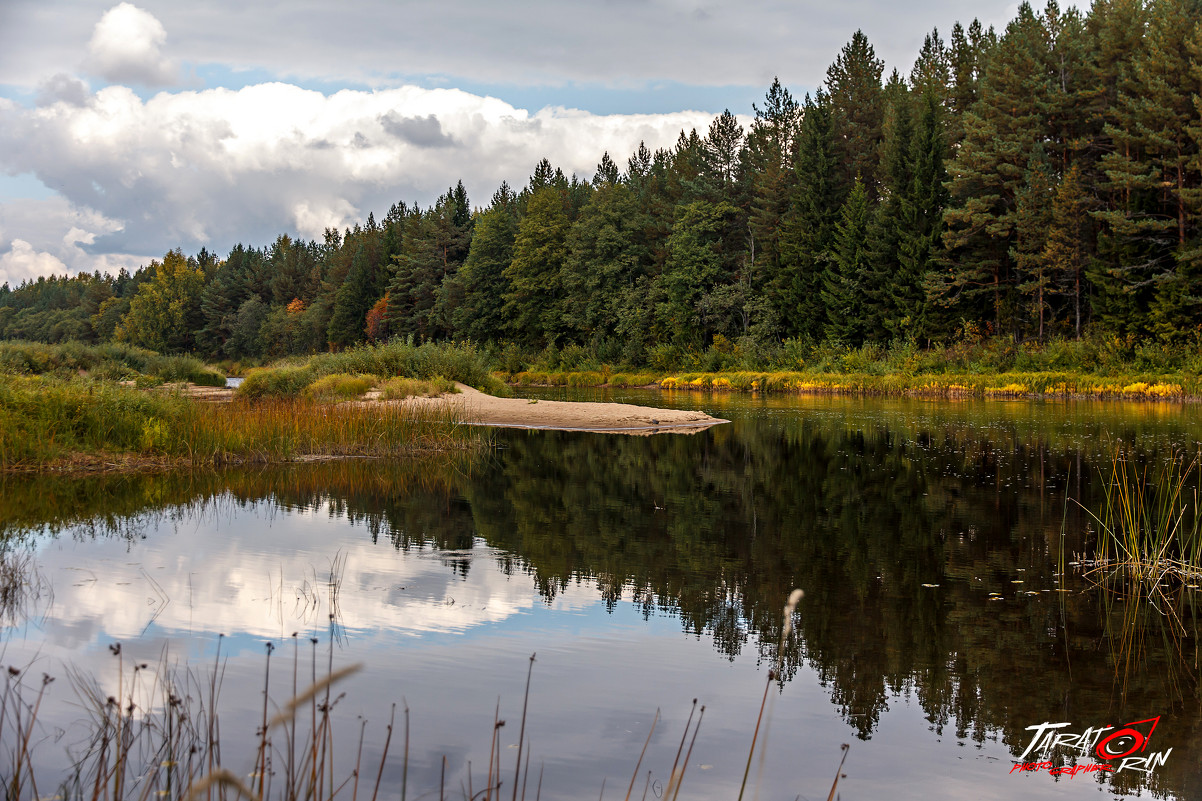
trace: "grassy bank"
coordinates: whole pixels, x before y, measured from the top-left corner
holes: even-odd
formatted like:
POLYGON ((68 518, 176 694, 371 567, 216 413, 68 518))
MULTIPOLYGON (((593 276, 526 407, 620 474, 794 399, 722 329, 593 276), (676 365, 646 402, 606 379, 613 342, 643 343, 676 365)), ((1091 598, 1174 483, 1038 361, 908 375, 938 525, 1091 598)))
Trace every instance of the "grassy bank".
POLYGON ((132 466, 173 466, 285 461, 304 456, 387 456, 468 446, 480 436, 447 417, 438 418, 400 406, 373 407, 325 403, 310 396, 216 405, 200 402, 173 394, 144 392, 110 382, 37 376, 0 375, 0 470, 22 470, 132 466))
POLYGON ((381 345, 366 345, 335 353, 320 354, 302 359, 289 359, 249 371, 239 389, 239 395, 246 398, 276 397, 281 398, 299 397, 312 387, 330 384, 329 377, 340 376, 343 386, 350 386, 349 377, 367 381, 370 386, 379 386, 397 378, 415 380, 447 388, 453 382, 463 383, 488 394, 503 396, 510 394, 508 387, 491 372, 489 356, 470 343, 426 343, 419 345, 395 340, 381 345))
POLYGON ((829 373, 790 371, 691 372, 670 374, 593 371, 565 372, 524 371, 513 374, 502 374, 503 378, 518 386, 619 387, 655 387, 666 390, 689 390, 713 392, 770 392, 804 394, 907 396, 942 398, 1038 398, 1047 397, 1179 401, 1202 398, 1202 380, 1196 375, 1147 373, 1101 376, 1070 372, 1014 372, 983 374, 951 373, 909 375, 905 374, 829 373))
POLYGON ((831 342, 813 343, 791 340, 767 346, 718 340, 702 352, 664 345, 647 352, 638 364, 606 363, 592 350, 574 346, 528 354, 507 347, 493 356, 502 378, 515 385, 654 387, 673 389, 839 394, 914 395, 936 397, 1039 397, 1043 396, 1167 400, 1202 397, 1202 349, 1101 336, 1082 339, 1020 344, 1004 338, 965 337, 951 344, 922 347, 908 341, 854 348, 831 342))
POLYGON ((191 356, 167 356, 126 344, 114 343, 95 345, 73 342, 52 345, 17 341, 0 342, 0 373, 20 375, 49 375, 65 378, 84 376, 99 380, 132 381, 141 386, 152 386, 169 382, 185 381, 206 386, 225 386, 226 378, 222 372, 191 356))

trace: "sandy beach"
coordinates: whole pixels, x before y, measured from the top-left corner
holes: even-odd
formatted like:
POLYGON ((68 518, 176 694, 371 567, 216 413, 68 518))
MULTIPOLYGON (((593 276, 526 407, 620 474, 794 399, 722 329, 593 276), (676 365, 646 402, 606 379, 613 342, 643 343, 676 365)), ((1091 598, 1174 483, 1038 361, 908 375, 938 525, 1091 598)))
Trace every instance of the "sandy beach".
POLYGON ((576 402, 493 397, 462 384, 457 384, 461 394, 445 394, 435 398, 410 398, 403 401, 388 401, 420 407, 457 410, 462 413, 462 419, 469 424, 513 428, 562 430, 639 435, 666 433, 693 434, 714 425, 729 422, 699 411, 664 409, 627 404, 596 402, 576 402))

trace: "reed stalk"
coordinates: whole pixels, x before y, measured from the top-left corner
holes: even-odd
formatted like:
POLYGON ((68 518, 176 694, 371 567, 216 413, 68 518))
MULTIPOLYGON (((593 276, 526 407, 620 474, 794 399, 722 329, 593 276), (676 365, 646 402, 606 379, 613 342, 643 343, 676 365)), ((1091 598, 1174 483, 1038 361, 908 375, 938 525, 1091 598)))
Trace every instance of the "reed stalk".
POLYGON ((1138 584, 1153 589, 1164 579, 1195 580, 1202 575, 1202 516, 1199 512, 1197 483, 1199 457, 1186 461, 1182 455, 1172 454, 1157 470, 1148 465, 1135 466, 1130 455, 1120 447, 1115 451, 1108 475, 1103 475, 1104 491, 1102 504, 1096 512, 1087 510, 1098 526, 1097 563, 1102 568, 1117 569, 1138 584))

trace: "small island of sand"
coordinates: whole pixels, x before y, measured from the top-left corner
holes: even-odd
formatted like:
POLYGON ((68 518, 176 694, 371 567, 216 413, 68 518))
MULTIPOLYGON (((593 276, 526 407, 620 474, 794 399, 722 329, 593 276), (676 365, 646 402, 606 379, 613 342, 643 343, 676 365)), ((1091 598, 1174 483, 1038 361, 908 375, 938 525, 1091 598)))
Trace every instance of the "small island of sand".
POLYGON ((463 384, 457 384, 460 394, 445 394, 431 398, 422 397, 382 403, 403 403, 421 408, 448 409, 461 413, 463 421, 468 424, 498 427, 644 435, 663 433, 696 433, 714 425, 728 422, 700 411, 665 409, 620 403, 541 400, 521 398, 501 398, 485 394, 463 384))

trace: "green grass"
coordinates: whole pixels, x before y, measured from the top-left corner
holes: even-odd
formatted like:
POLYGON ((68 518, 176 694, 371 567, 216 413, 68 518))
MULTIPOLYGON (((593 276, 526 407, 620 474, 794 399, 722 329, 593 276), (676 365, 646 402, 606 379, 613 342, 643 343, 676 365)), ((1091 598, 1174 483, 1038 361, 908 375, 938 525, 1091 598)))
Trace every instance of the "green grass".
POLYGON ((399 400, 411 397, 436 397, 443 394, 455 394, 460 392, 454 382, 439 375, 429 380, 413 379, 399 377, 391 379, 380 386, 382 400, 399 400))
POLYGON ((1199 462, 1197 457, 1189 461, 1176 454, 1158 468, 1133 465, 1125 452, 1120 449, 1115 453, 1108 477, 1104 476, 1104 499, 1096 513, 1091 513, 1099 527, 1097 550, 1099 564, 1106 567, 1116 567, 1138 581, 1154 586, 1169 576, 1195 581, 1202 577, 1202 516, 1199 512, 1197 482, 1199 462))
POLYGON ((54 345, 16 341, 0 342, 0 373, 23 375, 52 375, 65 378, 83 374, 94 378, 116 380, 135 380, 145 385, 185 381, 211 386, 225 386, 225 374, 190 356, 167 356, 122 343, 91 345, 73 341, 54 345))
POLYGON ((315 372, 307 367, 278 367, 256 369, 249 372, 235 392, 237 397, 248 400, 299 398, 318 377, 315 372))
POLYGON ((512 383, 525 386, 613 386, 620 387, 656 385, 665 390, 726 391, 840 395, 907 396, 942 398, 1030 398, 1047 397, 1177 401, 1202 396, 1202 384, 1197 376, 1145 373, 1098 376, 1073 372, 929 373, 914 374, 892 373, 793 371, 758 371, 607 374, 592 371, 551 373, 536 371, 524 371, 508 376, 512 383))
POLYGON ((309 397, 319 400, 348 400, 362 397, 377 383, 377 379, 373 376, 352 375, 337 373, 323 376, 307 386, 304 393, 309 397))
POLYGON ((504 381, 491 373, 488 355, 470 343, 426 343, 418 345, 395 340, 387 343, 350 348, 337 353, 321 354, 304 359, 287 359, 262 369, 250 371, 240 388, 240 397, 296 397, 311 383, 329 375, 372 376, 385 380, 398 377, 426 381, 446 381, 466 384, 488 394, 505 397, 513 394, 504 381))
POLYGON ((0 375, 0 469, 36 469, 59 464, 68 467, 79 463, 81 455, 100 458, 116 455, 172 464, 210 465, 231 462, 275 462, 302 456, 387 456, 426 450, 465 447, 478 440, 477 434, 455 423, 448 413, 437 415, 403 407, 368 407, 325 404, 308 397, 287 398, 262 396, 256 403, 208 404, 172 394, 148 393, 106 382, 0 375))

